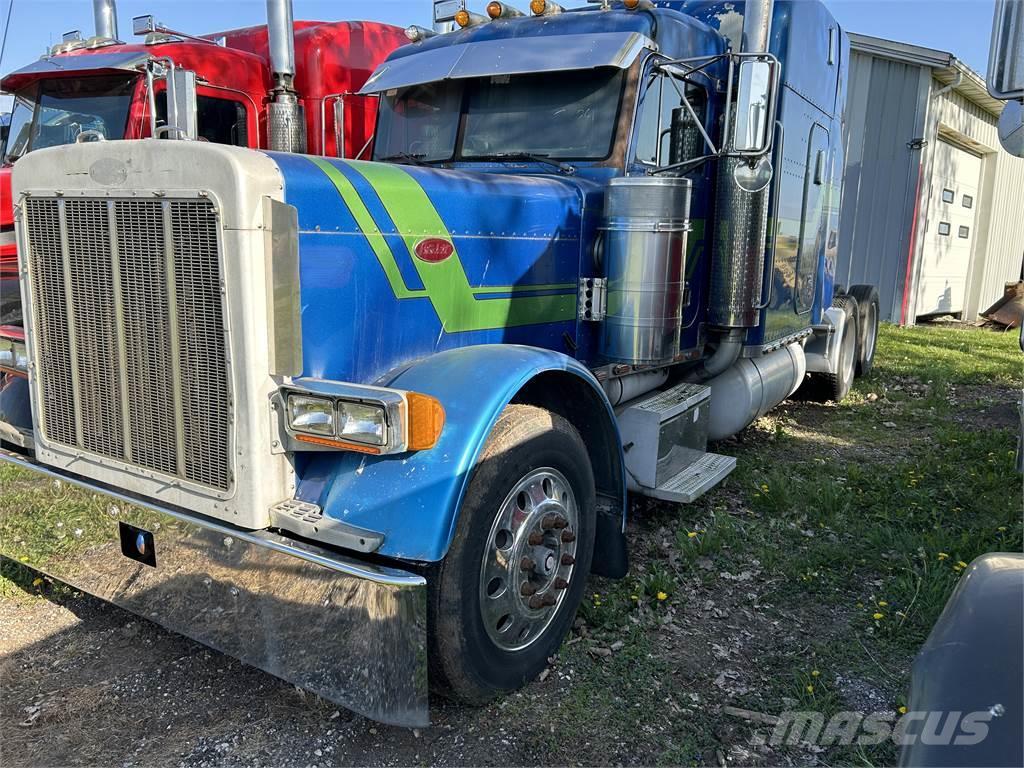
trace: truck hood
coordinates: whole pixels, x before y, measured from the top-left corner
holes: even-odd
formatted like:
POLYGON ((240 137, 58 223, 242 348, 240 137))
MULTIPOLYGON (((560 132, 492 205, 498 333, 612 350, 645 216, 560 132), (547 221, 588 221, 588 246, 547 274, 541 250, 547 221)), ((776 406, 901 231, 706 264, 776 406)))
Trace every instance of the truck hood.
POLYGON ((298 208, 304 375, 357 382, 372 381, 410 360, 450 348, 483 343, 522 343, 570 352, 575 344, 578 282, 583 258, 589 266, 590 254, 581 244, 590 241, 600 207, 601 185, 590 180, 544 175, 510 175, 272 154, 285 176, 285 200, 298 208))

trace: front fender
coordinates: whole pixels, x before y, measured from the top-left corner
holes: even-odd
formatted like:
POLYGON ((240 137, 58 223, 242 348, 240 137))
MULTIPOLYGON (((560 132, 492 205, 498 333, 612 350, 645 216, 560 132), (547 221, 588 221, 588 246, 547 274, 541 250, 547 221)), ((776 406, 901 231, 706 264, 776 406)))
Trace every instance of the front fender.
MULTIPOLYGON (((554 371, 574 375, 594 389, 607 410, 609 428, 614 429, 614 415, 598 382, 584 366, 562 353, 527 346, 496 344, 472 346, 438 353, 404 367, 376 384, 433 395, 442 402, 447 418, 438 444, 430 450, 387 456, 326 452, 300 454, 297 458, 298 486, 296 498, 319 504, 325 515, 351 525, 385 534, 379 554, 400 559, 433 562, 441 560, 448 550, 471 472, 500 413, 527 384, 540 374, 554 371)), ((617 482, 624 489, 624 477, 617 482)))

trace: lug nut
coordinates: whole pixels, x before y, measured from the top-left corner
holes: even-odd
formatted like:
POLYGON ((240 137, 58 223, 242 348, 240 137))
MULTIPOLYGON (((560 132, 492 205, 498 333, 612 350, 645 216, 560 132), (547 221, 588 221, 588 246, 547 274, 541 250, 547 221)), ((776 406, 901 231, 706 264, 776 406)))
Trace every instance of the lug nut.
POLYGON ((534 532, 529 535, 528 539, 528 543, 532 546, 538 546, 544 543, 544 535, 539 532, 534 532))
POLYGON ((543 516, 541 523, 541 528, 544 530, 549 530, 553 529, 560 530, 566 528, 569 522, 561 515, 551 513, 543 516))
POLYGON ((528 597, 534 595, 537 591, 537 586, 532 583, 528 581, 522 583, 521 588, 521 594, 528 597))
POLYGON ((561 541, 565 543, 569 543, 575 541, 576 537, 575 533, 570 529, 566 529, 561 532, 561 541))
POLYGON ((575 558, 571 555, 567 553, 564 553, 561 558, 561 564, 564 566, 572 566, 575 562, 575 558))
POLYGON ((536 566, 535 562, 532 558, 528 557, 522 557, 520 564, 520 568, 522 571, 529 572, 534 570, 536 566))
POLYGON ((565 579, 561 577, 557 577, 553 583, 554 588, 559 590, 563 590, 569 587, 569 582, 565 579))
POLYGON ((555 605, 556 601, 555 597, 548 592, 541 594, 536 594, 530 598, 529 607, 534 610, 555 605))

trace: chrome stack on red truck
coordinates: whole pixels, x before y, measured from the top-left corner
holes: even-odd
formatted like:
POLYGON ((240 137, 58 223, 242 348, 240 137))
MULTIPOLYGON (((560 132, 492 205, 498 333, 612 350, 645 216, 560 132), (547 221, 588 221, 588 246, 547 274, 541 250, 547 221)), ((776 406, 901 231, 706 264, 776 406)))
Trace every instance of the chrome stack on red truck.
POLYGON ((244 147, 352 158, 367 150, 376 115, 376 99, 356 95, 368 77, 393 49, 409 42, 400 27, 368 21, 293 21, 290 3, 268 2, 268 24, 206 35, 170 30, 151 16, 133 18, 133 36, 142 39, 136 44, 120 40, 114 0, 94 0, 95 34, 85 39, 80 31, 70 32, 41 59, 0 79, 0 90, 15 96, 8 135, 0 165, 0 277, 3 289, 0 304, 0 440, 25 448, 32 446, 31 421, 24 367, 26 363, 10 183, 13 166, 26 152, 85 141, 171 137, 244 147), (293 34, 268 34, 274 29, 293 29, 293 34))
MULTIPOLYGON (((737 459, 709 450, 803 387, 808 396, 840 400, 872 363, 879 310, 874 287, 834 285, 843 161, 842 128, 849 47, 844 32, 820 2, 627 0, 571 9, 540 0, 523 9, 492 1, 481 15, 451 0, 434 4, 436 30, 414 26, 358 91, 379 103, 372 135, 359 157, 310 142, 310 154, 199 141, 190 121, 197 98, 183 66, 137 75, 136 90, 165 79, 170 116, 159 141, 85 140, 33 152, 16 162, 13 188, 31 403, 32 451, 4 454, 21 478, 50 477, 64 500, 70 486, 83 488, 71 535, 66 502, 3 509, 1 551, 16 559, 376 719, 410 726, 428 723, 428 690, 476 703, 524 684, 542 669, 569 629, 591 573, 622 578, 629 568, 624 528, 629 493, 688 504, 728 477, 737 459)), ((294 129, 301 67, 292 78, 264 79, 268 123, 294 129)), ((269 51, 290 49, 291 24, 270 24, 269 51)))

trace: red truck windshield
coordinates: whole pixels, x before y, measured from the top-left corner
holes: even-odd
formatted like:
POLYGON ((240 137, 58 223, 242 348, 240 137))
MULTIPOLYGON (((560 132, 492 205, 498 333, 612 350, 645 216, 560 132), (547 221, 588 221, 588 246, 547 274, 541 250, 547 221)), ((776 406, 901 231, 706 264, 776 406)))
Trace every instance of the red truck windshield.
POLYGON ((622 70, 607 68, 582 71, 517 75, 501 75, 475 79, 441 81, 382 93, 374 158, 382 159, 405 155, 425 162, 453 160, 482 160, 530 154, 565 160, 600 160, 610 155, 623 81, 622 70))
POLYGON ((72 143, 82 131, 96 131, 108 140, 124 138, 135 77, 105 76, 83 78, 64 78, 41 81, 22 90, 16 95, 4 157, 4 162, 11 162, 31 150, 72 143))

